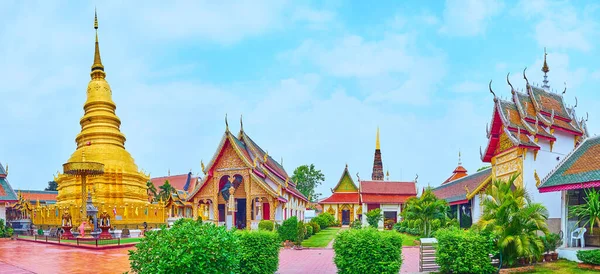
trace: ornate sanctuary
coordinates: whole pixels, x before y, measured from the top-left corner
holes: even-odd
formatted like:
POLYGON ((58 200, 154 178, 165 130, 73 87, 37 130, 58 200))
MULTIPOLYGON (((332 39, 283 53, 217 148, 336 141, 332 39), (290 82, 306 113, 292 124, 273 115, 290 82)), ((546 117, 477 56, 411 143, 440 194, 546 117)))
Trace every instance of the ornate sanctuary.
POLYGON ((186 200, 194 205, 193 217, 214 222, 229 228, 234 226, 240 229, 249 228, 256 228, 260 220, 272 220, 279 222, 296 215, 300 221, 304 219, 304 213, 308 203, 308 199, 296 189, 295 185, 279 162, 274 160, 245 133, 241 119, 240 120, 240 130, 237 136, 230 132, 226 117, 226 128, 217 150, 208 164, 202 168, 205 175, 186 200))

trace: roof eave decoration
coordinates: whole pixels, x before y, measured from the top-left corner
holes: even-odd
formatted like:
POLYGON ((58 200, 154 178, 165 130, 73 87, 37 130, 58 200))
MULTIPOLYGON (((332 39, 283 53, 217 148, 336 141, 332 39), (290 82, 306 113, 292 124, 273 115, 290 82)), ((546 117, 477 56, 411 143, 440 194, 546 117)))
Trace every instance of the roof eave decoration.
POLYGON ((490 183, 492 179, 492 175, 489 176, 489 177, 484 180, 483 181, 479 186, 472 191, 470 192, 467 191, 467 193, 466 198, 469 200, 473 199, 473 197, 483 189, 490 183))

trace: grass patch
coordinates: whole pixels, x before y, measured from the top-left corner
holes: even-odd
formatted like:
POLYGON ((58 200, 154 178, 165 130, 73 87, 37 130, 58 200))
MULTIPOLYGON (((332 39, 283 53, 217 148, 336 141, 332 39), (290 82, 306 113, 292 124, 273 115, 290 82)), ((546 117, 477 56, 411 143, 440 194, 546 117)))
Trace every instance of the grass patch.
POLYGON ((401 233, 403 237, 403 246, 416 246, 415 242, 414 242, 417 238, 418 236, 406 234, 407 233, 401 233))
POLYGON ((562 259, 552 263, 539 264, 535 266, 535 270, 527 273, 550 273, 573 274, 583 274, 600 273, 593 270, 589 270, 579 269, 576 262, 567 261, 567 260, 562 259))
POLYGON ((303 241, 302 244, 303 247, 327 247, 327 246, 332 239, 333 239, 340 229, 339 227, 330 227, 323 230, 312 236, 308 239, 303 241))

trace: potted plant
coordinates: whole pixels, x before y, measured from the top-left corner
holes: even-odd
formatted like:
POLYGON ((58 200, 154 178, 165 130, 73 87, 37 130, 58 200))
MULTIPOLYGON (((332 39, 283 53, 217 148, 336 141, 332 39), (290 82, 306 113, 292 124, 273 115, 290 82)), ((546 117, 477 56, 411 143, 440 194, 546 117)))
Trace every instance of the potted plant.
POLYGON ((550 262, 552 258, 552 255, 549 253, 552 248, 549 241, 548 236, 541 236, 540 238, 542 239, 544 246, 544 259, 546 262, 550 262))
POLYGON ((562 238, 557 234, 553 233, 553 239, 552 244, 553 244, 551 249, 553 253, 552 254, 552 260, 557 260, 558 258, 558 254, 556 251, 556 249, 560 247, 562 244, 562 238))
POLYGON ((585 241, 587 244, 595 246, 600 246, 600 234, 594 233, 594 226, 600 226, 600 193, 593 188, 585 189, 586 196, 584 204, 572 206, 569 208, 569 212, 572 216, 576 216, 581 220, 587 220, 582 226, 584 227, 588 225, 590 226, 590 232, 584 235, 585 241))

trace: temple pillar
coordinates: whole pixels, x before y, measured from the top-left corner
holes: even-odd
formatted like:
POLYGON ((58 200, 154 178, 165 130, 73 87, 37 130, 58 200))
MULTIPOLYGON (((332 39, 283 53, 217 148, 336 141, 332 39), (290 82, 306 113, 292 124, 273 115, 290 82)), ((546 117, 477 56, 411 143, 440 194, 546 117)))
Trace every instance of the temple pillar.
POLYGON ((269 197, 268 199, 269 203, 270 213, 269 211, 270 216, 270 220, 275 221, 275 215, 277 208, 273 197, 269 197))
POLYGON ((198 211, 198 203, 197 198, 194 198, 192 201, 192 216, 193 220, 197 220, 198 214, 197 215, 198 211))
POLYGON ((247 176, 245 181, 246 201, 246 229, 249 230, 251 229, 252 209, 253 204, 254 204, 251 197, 251 181, 249 176, 247 176))

